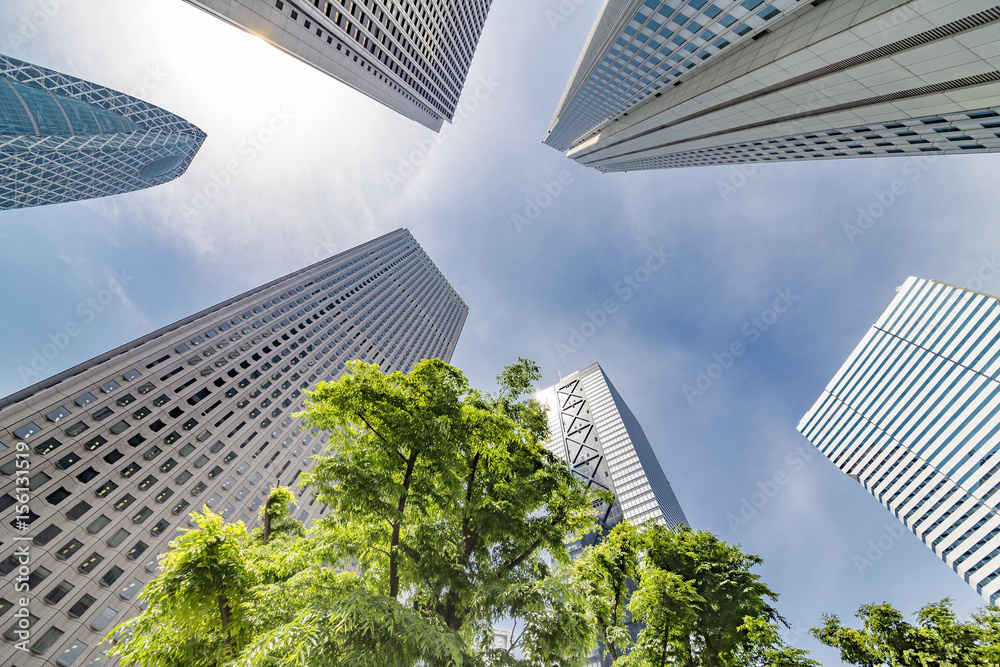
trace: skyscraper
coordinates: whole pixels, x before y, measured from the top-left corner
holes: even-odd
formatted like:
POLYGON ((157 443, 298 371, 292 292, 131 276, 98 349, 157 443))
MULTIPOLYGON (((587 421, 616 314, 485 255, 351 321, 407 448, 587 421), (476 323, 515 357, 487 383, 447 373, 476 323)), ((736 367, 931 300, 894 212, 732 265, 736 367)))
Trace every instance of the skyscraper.
MULTIPOLYGON (((598 363, 593 364, 562 379, 560 383, 536 393, 537 400, 546 406, 551 439, 545 444, 555 455, 565 460, 574 474, 591 488, 614 492, 615 500, 611 506, 602 503, 596 507, 598 530, 569 546, 570 555, 575 558, 584 548, 600 540, 603 534, 625 519, 637 524, 651 521, 668 525, 687 524, 687 520, 640 425, 598 363)), ((599 643, 593 651, 587 664, 594 667, 610 665, 599 643)), ((629 631, 636 638, 643 625, 629 621, 629 631)))
POLYGON ((439 131, 444 120, 452 120, 492 0, 274 0, 186 0, 192 4, 251 33, 376 100, 397 112, 435 131, 439 131))
MULTIPOLYGON (((401 229, 218 304, 0 400, 0 519, 5 526, 0 562, 0 663, 19 667, 104 665, 99 641, 110 628, 140 611, 136 594, 154 575, 158 558, 191 512, 206 504, 227 519, 251 525, 272 484, 293 485, 325 441, 291 416, 304 405, 303 390, 340 375, 349 359, 377 363, 384 371, 408 370, 423 357, 450 360, 469 309, 408 232, 401 229)), ((296 518, 308 522, 326 510, 303 497, 296 518)))
POLYGON ((551 123, 545 142, 582 164, 604 172, 709 165, 836 158, 990 152, 1000 150, 1000 58, 1000 6, 991 0, 817 0, 607 0, 551 123))
POLYGON ((614 492, 617 501, 611 506, 602 505, 598 510, 601 527, 608 530, 624 519, 637 524, 651 520, 672 526, 688 522, 640 425, 598 363, 593 364, 566 377, 558 384, 536 393, 536 398, 548 408, 550 439, 546 446, 555 454, 566 461, 576 476, 587 483, 590 488, 614 492))
POLYGON ((45 68, 0 55, 0 210, 11 209, 87 199, 132 191, 165 183, 183 174, 206 138, 205 133, 180 117, 129 95, 45 68))
POLYGON ((798 430, 835 464, 859 483, 974 589, 993 604, 1000 596, 1000 519, 996 507, 1000 475, 1000 299, 942 283, 910 277, 897 291, 896 295, 798 425, 798 430))

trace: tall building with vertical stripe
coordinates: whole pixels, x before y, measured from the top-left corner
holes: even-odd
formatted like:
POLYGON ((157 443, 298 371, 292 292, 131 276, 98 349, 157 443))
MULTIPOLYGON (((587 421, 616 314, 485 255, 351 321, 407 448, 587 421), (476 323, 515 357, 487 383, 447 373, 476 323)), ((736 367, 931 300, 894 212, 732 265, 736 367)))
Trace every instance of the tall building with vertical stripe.
POLYGON ((896 295, 798 425, 798 430, 844 472, 856 480, 929 548, 991 604, 1000 599, 1000 516, 996 511, 1000 480, 1000 298, 938 282, 910 277, 897 291, 896 295))
POLYGON ((995 0, 661 0, 606 0, 543 141, 581 164, 606 172, 709 165, 903 155, 1000 152, 1000 4, 995 0))
POLYGON ((186 0, 191 4, 266 40, 271 44, 434 131, 439 131, 444 121, 453 119, 462 89, 492 1, 487 0, 186 0))
MULTIPOLYGON (((0 665, 76 667, 106 665, 101 639, 108 630, 139 611, 138 591, 156 574, 157 559, 180 529, 193 526, 187 514, 206 505, 230 521, 241 520, 251 527, 271 485, 294 485, 325 441, 292 415, 303 408, 303 391, 343 373, 346 361, 356 359, 377 364, 384 371, 407 371, 421 358, 451 358, 469 309, 408 231, 398 230, 195 314, 0 400, 0 633, 0 665)), ((326 511, 300 490, 296 518, 308 522, 326 511)))
POLYGON ((204 132, 179 116, 129 95, 65 74, 0 54, 0 210, 4 210, 81 200, 129 192, 169 182, 185 172, 206 138, 204 132))

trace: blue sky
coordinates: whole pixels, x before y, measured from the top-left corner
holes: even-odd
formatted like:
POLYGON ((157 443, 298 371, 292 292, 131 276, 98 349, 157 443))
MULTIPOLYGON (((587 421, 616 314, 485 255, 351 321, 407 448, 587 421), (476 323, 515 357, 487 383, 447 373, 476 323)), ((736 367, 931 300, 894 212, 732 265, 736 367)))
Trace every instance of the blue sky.
POLYGON ((906 612, 948 596, 964 614, 983 604, 975 593, 859 486, 822 457, 795 430, 796 424, 909 274, 1000 294, 1000 229, 996 224, 1000 155, 951 156, 928 162, 896 158, 765 165, 749 170, 719 167, 604 175, 584 169, 540 142, 597 13, 599 0, 496 0, 460 102, 460 121, 436 135, 261 42, 178 0, 0 0, 1 52, 139 96, 186 118, 208 132, 208 140, 184 177, 157 188, 112 198, 7 212, 0 216, 0 396, 11 392, 254 286, 399 227, 410 229, 472 309, 453 361, 479 386, 490 387, 499 368, 522 355, 540 362, 544 387, 597 360, 640 420, 693 527, 711 530, 766 559, 760 574, 781 594, 779 610, 800 630, 786 637, 831 665, 838 657, 806 635, 826 611, 849 619, 862 603, 890 601, 906 612), (736 344, 742 352, 720 376, 709 366, 736 344), (754 515, 743 506, 758 493, 771 494, 754 515), (48 343, 61 346, 54 358, 34 357, 48 343), (885 194, 898 179, 904 188, 892 203, 885 194), (858 226, 859 209, 879 213, 858 226), (107 290, 116 275, 124 290, 107 290))

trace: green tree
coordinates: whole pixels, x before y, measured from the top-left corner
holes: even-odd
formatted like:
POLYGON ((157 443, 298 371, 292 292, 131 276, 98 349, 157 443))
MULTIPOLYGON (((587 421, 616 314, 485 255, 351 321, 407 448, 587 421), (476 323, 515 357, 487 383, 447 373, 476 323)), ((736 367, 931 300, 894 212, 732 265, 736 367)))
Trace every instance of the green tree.
POLYGON ((459 370, 438 360, 421 362, 408 374, 383 374, 374 366, 352 361, 349 374, 312 392, 303 416, 310 426, 329 433, 329 447, 303 481, 330 511, 308 531, 288 516, 294 497, 289 489, 275 489, 260 512, 265 526, 250 533, 240 524, 227 524, 209 511, 194 516, 199 527, 177 538, 161 562, 162 573, 143 590, 148 609, 120 628, 126 638, 112 650, 125 664, 210 667, 344 666, 358 667, 467 666, 518 664, 540 667, 572 667, 582 660, 593 642, 593 624, 587 605, 564 571, 569 558, 564 544, 591 529, 593 495, 541 443, 548 433, 544 411, 525 396, 540 375, 536 365, 523 359, 502 371, 494 395, 473 389, 459 370), (493 623, 504 617, 524 619, 520 642, 524 660, 490 650, 493 623))
POLYGON ((635 525, 628 522, 622 522, 616 526, 596 544, 584 550, 574 564, 577 579, 581 582, 588 603, 595 618, 599 637, 606 651, 612 660, 616 660, 627 651, 632 643, 627 622, 628 610, 633 586, 640 581, 639 572, 640 556, 643 546, 639 531, 635 525))
POLYGON ((864 623, 861 629, 844 627, 837 616, 824 615, 824 626, 812 630, 813 635, 826 645, 839 649, 844 662, 865 667, 922 667, 929 665, 944 667, 971 667, 997 664, 1000 648, 998 629, 1000 625, 1000 609, 993 606, 974 614, 971 621, 962 622, 957 617, 948 598, 925 606, 916 613, 916 625, 907 622, 904 614, 888 603, 863 605, 856 615, 864 623))
POLYGON ((617 525, 602 541, 579 558, 574 567, 597 622, 607 653, 618 667, 663 667, 668 664, 689 667, 730 667, 775 664, 804 667, 816 665, 805 652, 786 646, 778 632, 785 622, 772 605, 778 596, 750 570, 763 562, 759 557, 747 554, 710 533, 680 526, 673 530, 663 525, 647 525, 638 529, 625 523, 617 525), (627 607, 632 619, 646 624, 629 651, 628 618, 622 611, 627 607))
POLYGON ((106 639, 121 634, 128 638, 112 647, 112 654, 120 656, 124 665, 142 664, 166 667, 214 667, 229 663, 252 638, 256 628, 246 617, 244 604, 256 586, 282 576, 292 554, 285 548, 290 538, 302 534, 301 524, 287 517, 293 497, 288 488, 275 488, 269 496, 265 510, 281 516, 280 544, 271 543, 263 533, 248 534, 242 522, 226 524, 222 518, 205 507, 202 513, 191 513, 198 529, 185 531, 170 543, 170 551, 159 559, 161 572, 139 594, 149 604, 144 612, 112 631, 106 639))
POLYGON ((419 363, 410 374, 383 375, 376 366, 352 362, 350 374, 336 383, 320 384, 303 414, 308 424, 331 433, 330 447, 305 480, 332 510, 323 522, 337 555, 354 557, 377 590, 426 614, 436 614, 449 628, 460 632, 469 621, 484 627, 504 615, 518 615, 507 594, 513 586, 538 581, 549 572, 542 554, 566 561, 565 541, 587 530, 593 523, 590 494, 540 442, 547 436, 547 422, 540 406, 522 399, 540 377, 536 364, 522 359, 498 376, 499 391, 495 396, 472 389, 460 371, 436 359, 419 363))

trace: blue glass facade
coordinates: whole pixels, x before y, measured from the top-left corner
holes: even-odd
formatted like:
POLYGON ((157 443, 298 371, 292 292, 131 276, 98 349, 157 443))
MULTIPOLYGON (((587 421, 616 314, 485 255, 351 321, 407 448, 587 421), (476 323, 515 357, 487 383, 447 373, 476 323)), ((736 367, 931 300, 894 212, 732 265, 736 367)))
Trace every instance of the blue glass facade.
POLYGON ((996 506, 1000 484, 1000 302, 997 298, 933 281, 909 278, 797 427, 827 457, 869 491, 889 511, 992 604, 1000 598, 1000 518, 996 506))
POLYGON ((0 56, 0 169, 5 174, 0 190, 0 210, 79 200, 137 190, 167 182, 183 174, 205 139, 206 134, 190 123, 155 106, 119 92, 5 56, 0 56))

